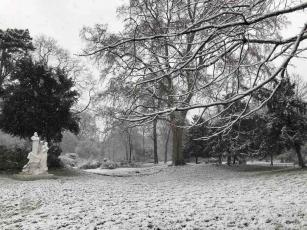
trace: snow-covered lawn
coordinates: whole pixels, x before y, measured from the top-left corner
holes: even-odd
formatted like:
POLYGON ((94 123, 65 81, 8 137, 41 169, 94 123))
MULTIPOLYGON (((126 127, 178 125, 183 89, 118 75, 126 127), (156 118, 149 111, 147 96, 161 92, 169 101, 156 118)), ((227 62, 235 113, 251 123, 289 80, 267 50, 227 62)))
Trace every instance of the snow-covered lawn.
POLYGON ((159 172, 168 167, 168 165, 162 163, 158 165, 150 164, 145 164, 141 167, 137 168, 118 168, 110 170, 111 169, 99 169, 101 168, 93 169, 86 169, 83 171, 87 172, 101 175, 110 176, 124 177, 127 176, 146 175, 151 175, 159 172))
POLYGON ((300 171, 293 169, 281 169, 271 172, 270 168, 240 171, 235 167, 219 166, 200 164, 202 165, 189 165, 182 167, 165 167, 157 173, 150 175, 136 175, 128 177, 114 177, 85 173, 73 177, 63 176, 55 180, 17 181, 0 175, 0 229, 53 229, 117 229, 121 230, 148 229, 307 229, 307 171, 300 171))

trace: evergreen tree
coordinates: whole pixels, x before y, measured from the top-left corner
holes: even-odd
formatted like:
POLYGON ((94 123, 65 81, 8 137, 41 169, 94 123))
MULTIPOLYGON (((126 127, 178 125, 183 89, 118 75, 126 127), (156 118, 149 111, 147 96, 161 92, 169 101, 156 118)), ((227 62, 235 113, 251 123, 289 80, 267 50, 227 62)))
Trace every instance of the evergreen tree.
POLYGON ((307 119, 305 115, 305 109, 306 103, 304 102, 295 95, 295 84, 291 83, 289 78, 287 78, 282 80, 280 85, 277 91, 268 104, 268 114, 270 117, 270 124, 272 124, 272 128, 271 128, 273 135, 278 136, 279 141, 282 148, 292 148, 296 151, 299 165, 302 167, 305 167, 304 159, 301 153, 301 147, 307 138, 307 119))
POLYGON ((32 42, 32 38, 31 38, 28 30, 12 29, 8 29, 4 31, 0 29, 0 96, 5 79, 8 78, 11 73, 15 67, 16 61, 22 58, 30 51, 34 50, 32 42))
POLYGON ((199 116, 194 116, 193 119, 193 126, 188 130, 187 135, 187 141, 184 146, 184 155, 185 157, 194 156, 195 158, 195 162, 197 165, 198 161, 198 157, 209 157, 210 146, 209 146, 207 141, 199 140, 196 139, 208 135, 208 131, 206 127, 202 124, 204 120, 203 119, 198 117, 199 116))
MULTIPOLYGON (((70 110, 78 98, 78 93, 73 89, 74 83, 72 79, 68 78, 66 72, 58 68, 51 68, 40 64, 34 63, 30 57, 21 60, 16 64, 16 68, 11 75, 11 83, 4 91, 4 97, 2 113, 0 116, 0 128, 7 133, 24 138, 30 138, 35 131, 50 144, 60 142, 62 138, 62 131, 67 130, 77 134, 79 130, 78 123, 78 118, 73 115, 70 110)), ((59 150, 56 149, 57 155, 59 155, 59 150)))
MULTIPOLYGON (((273 96, 267 103, 265 114, 255 114, 257 126, 253 130, 253 135, 250 137, 253 141, 253 146, 259 146, 258 151, 258 156, 264 156, 271 155, 271 164, 273 164, 273 156, 276 155, 281 154, 284 148, 293 148, 297 154, 299 164, 302 168, 305 166, 303 158, 301 154, 301 147, 307 139, 307 120, 305 114, 305 109, 306 103, 299 99, 295 93, 295 84, 291 83, 289 79, 287 78, 281 80, 281 82, 275 82, 275 86, 279 84, 278 88, 273 96)), ((270 92, 263 91, 258 93, 258 98, 267 97, 270 92)))

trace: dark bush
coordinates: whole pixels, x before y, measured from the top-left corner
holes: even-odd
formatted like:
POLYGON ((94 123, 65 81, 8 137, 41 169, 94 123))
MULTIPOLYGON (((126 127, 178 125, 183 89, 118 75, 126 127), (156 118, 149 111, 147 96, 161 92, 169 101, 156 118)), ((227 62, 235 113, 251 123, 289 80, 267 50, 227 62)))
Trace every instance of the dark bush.
POLYGON ((9 148, 5 146, 0 146, 0 171, 19 170, 21 170, 23 167, 27 162, 28 161, 27 156, 30 151, 30 150, 25 147, 19 147, 9 148))
POLYGON ((50 147, 48 151, 48 157, 47 162, 48 168, 58 168, 62 167, 61 161, 60 161, 59 157, 62 151, 60 147, 56 145, 54 145, 50 147))

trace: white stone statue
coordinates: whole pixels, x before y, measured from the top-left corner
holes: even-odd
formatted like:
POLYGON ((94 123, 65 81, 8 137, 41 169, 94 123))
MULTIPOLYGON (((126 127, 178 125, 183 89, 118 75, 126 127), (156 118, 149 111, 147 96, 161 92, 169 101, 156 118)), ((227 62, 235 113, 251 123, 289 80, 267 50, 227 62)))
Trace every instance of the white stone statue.
POLYGON ((44 173, 47 173, 48 172, 47 161, 47 153, 49 149, 48 147, 48 143, 47 142, 43 142, 45 143, 43 144, 41 150, 40 154, 41 152, 41 156, 40 167, 43 172, 44 170, 44 173))
POLYGON ((37 134, 37 132, 36 131, 32 137, 31 136, 32 144, 32 150, 28 155, 27 159, 29 160, 27 164, 23 167, 22 174, 34 175, 47 174, 48 174, 47 160, 48 144, 47 142, 40 141, 40 139, 37 134))

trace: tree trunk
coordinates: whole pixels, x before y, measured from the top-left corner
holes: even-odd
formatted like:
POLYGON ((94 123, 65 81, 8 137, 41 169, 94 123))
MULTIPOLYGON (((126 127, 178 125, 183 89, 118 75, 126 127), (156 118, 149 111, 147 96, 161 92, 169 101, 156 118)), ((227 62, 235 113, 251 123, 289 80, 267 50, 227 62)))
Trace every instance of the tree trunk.
MULTIPOLYGON (((128 143, 125 143, 126 159, 127 162, 129 158, 128 147, 128 143)), ((112 147, 114 144, 113 142, 112 147)))
POLYGON ((273 152, 271 152, 270 157, 270 161, 271 161, 270 165, 273 166, 273 152))
POLYGON ((129 161, 127 162, 131 163, 132 149, 131 137, 129 131, 128 133, 128 137, 129 151, 129 161))
POLYGON ((166 142, 165 140, 164 156, 164 163, 167 163, 167 159, 168 147, 169 138, 171 129, 170 127, 167 134, 166 142))
POLYGON ((146 161, 145 152, 145 131, 143 126, 142 129, 142 136, 143 134, 142 138, 143 152, 143 161, 145 162, 146 161))
POLYGON ((303 158, 301 152, 301 147, 300 145, 296 145, 295 148, 295 150, 297 155, 298 161, 298 163, 301 168, 305 168, 306 166, 303 158))
MULTIPOLYGON (((125 150, 126 160, 128 163, 129 157, 129 135, 128 131, 124 131, 126 132, 126 135, 124 141, 125 150)), ((111 143, 112 147, 115 145, 115 141, 114 141, 112 142, 111 143)))
POLYGON ((114 162, 114 157, 115 153, 114 146, 112 148, 112 159, 114 162))
MULTIPOLYGON (((1 54, 0 67, 0 89, 2 89, 3 84, 4 80, 4 71, 5 55, 6 51, 4 49, 1 54)), ((0 91, 1 93, 1 90, 0 91)))
MULTIPOLYGON (((227 164, 229 166, 231 165, 231 156, 230 155, 227 156, 227 164)), ((229 154, 229 153, 228 153, 229 154)))
POLYGON ((132 145, 130 145, 130 149, 129 158, 129 163, 133 162, 132 161, 132 145))
POLYGON ((234 155, 233 158, 233 165, 235 165, 236 161, 237 157, 236 159, 236 155, 234 155))
POLYGON ((156 118, 153 122, 153 133, 154 149, 154 164, 158 164, 158 160, 157 147, 157 121, 156 118))
POLYGON ((221 153, 218 157, 218 161, 219 165, 222 165, 222 157, 221 153))
POLYGON ((180 126, 184 124, 185 114, 179 113, 174 112, 171 117, 173 138, 173 146, 172 161, 173 165, 177 166, 179 165, 183 165, 185 164, 183 154, 183 145, 182 141, 183 137, 183 128, 177 126, 180 126))
POLYGON ((182 140, 183 132, 182 128, 175 126, 172 127, 173 135, 173 152, 172 157, 173 165, 177 166, 178 165, 184 165, 184 161, 182 147, 182 140))
POLYGON ((199 156, 195 155, 195 163, 198 164, 198 157, 199 156))

